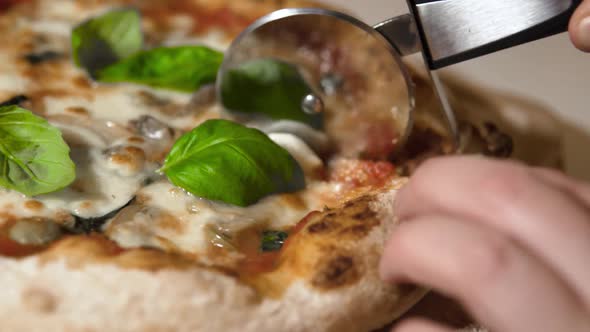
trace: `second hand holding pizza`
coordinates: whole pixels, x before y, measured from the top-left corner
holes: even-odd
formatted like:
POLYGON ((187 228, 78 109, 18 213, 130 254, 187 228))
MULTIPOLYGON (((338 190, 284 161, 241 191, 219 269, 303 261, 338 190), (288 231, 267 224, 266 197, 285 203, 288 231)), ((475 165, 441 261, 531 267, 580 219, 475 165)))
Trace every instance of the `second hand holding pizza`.
MULTIPOLYGON (((556 331, 573 332, 590 330, 590 272, 586 255, 590 250, 590 185, 570 178, 554 170, 532 168, 512 162, 504 162, 473 157, 454 157, 431 160, 419 168, 405 188, 397 196, 396 207, 403 224, 390 240, 381 263, 382 278, 391 281, 410 281, 430 286, 457 299, 482 323, 494 331, 556 331)), ((585 1, 574 15, 570 25, 570 34, 575 45, 582 50, 590 51, 588 40, 590 33, 590 1, 585 1)), ((426 320, 409 320, 401 323, 395 332, 446 332, 450 329, 426 320)))

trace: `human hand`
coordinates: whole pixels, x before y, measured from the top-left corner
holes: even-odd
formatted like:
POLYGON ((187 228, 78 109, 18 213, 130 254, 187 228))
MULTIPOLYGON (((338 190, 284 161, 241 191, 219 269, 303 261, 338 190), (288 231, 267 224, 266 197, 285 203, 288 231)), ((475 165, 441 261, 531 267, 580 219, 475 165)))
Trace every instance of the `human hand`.
MULTIPOLYGON (((503 332, 546 331, 575 332, 590 331, 590 186, 576 182, 556 171, 528 167, 514 162, 490 160, 478 157, 447 157, 430 160, 420 167, 407 184, 399 193, 395 203, 401 224, 387 244, 381 264, 381 275, 385 280, 395 282, 412 282, 429 286, 458 300, 484 325, 493 331, 503 332)), ((414 320, 400 323, 395 332, 435 332, 448 330, 431 322, 414 320)))
POLYGON ((590 52, 590 0, 584 0, 570 20, 569 30, 571 39, 575 46, 584 51, 590 52))

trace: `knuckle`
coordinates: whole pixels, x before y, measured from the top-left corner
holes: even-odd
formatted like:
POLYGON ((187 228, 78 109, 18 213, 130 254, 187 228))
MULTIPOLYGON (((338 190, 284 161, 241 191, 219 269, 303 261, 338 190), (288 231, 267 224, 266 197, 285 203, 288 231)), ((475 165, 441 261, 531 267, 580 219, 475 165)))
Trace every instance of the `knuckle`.
POLYGON ((491 237, 484 241, 476 245, 472 249, 472 267, 468 273, 471 275, 474 287, 482 287, 491 286, 509 274, 512 268, 515 255, 515 248, 508 239, 498 237, 491 237))
POLYGON ((410 180, 406 186, 406 192, 411 192, 413 197, 414 198, 427 200, 438 193, 437 188, 447 186, 441 182, 453 181, 447 178, 454 176, 454 172, 446 172, 445 170, 449 168, 444 165, 447 163, 445 159, 441 158, 433 158, 425 161, 410 178, 410 180))
POLYGON ((519 197, 532 187, 531 186, 533 179, 529 172, 526 169, 518 167, 508 167, 505 165, 493 168, 483 174, 479 182, 478 187, 482 189, 486 193, 491 196, 506 200, 513 200, 519 197))
POLYGON ((436 157, 425 160, 417 170, 413 176, 419 178, 431 179, 435 179, 440 177, 441 172, 445 172, 445 170, 450 168, 453 169, 453 159, 446 157, 436 157))
POLYGON ((412 259, 415 254, 416 256, 416 243, 415 232, 413 231, 414 225, 411 223, 407 223, 395 227, 388 241, 387 246, 388 256, 397 258, 396 260, 412 259))
POLYGON ((411 241, 412 243, 411 234, 407 230, 412 224, 404 224, 398 226, 394 228, 389 239, 387 246, 390 251, 399 255, 403 255, 405 253, 411 252, 411 241))

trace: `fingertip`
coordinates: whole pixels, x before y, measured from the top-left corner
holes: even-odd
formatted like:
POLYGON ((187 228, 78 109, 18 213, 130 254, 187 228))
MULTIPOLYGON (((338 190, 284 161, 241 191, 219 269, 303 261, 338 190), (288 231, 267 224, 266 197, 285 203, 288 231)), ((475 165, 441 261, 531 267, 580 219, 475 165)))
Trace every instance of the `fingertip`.
POLYGON ((590 1, 584 1, 579 7, 570 22, 569 29, 570 34, 570 38, 573 44, 579 49, 586 52, 590 52, 590 1))
POLYGON ((428 320, 424 319, 415 318, 411 318, 403 321, 394 328, 391 332, 451 332, 452 330, 443 326, 428 320))

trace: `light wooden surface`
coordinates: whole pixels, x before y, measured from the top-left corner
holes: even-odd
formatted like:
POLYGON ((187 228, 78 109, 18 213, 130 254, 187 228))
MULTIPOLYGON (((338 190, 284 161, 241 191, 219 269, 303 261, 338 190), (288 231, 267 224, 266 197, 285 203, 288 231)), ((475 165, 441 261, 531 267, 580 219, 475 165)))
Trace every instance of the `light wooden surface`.
MULTIPOLYGON (((562 118, 567 124, 564 134, 564 149, 567 172, 581 178, 590 179, 590 121, 590 54, 583 54, 572 47, 566 33, 556 36, 517 47, 453 66, 443 70, 453 72, 481 85, 522 96, 530 97, 546 105, 562 118)), ((387 18, 407 12, 406 0, 320 0, 342 7, 371 25, 387 18)))

